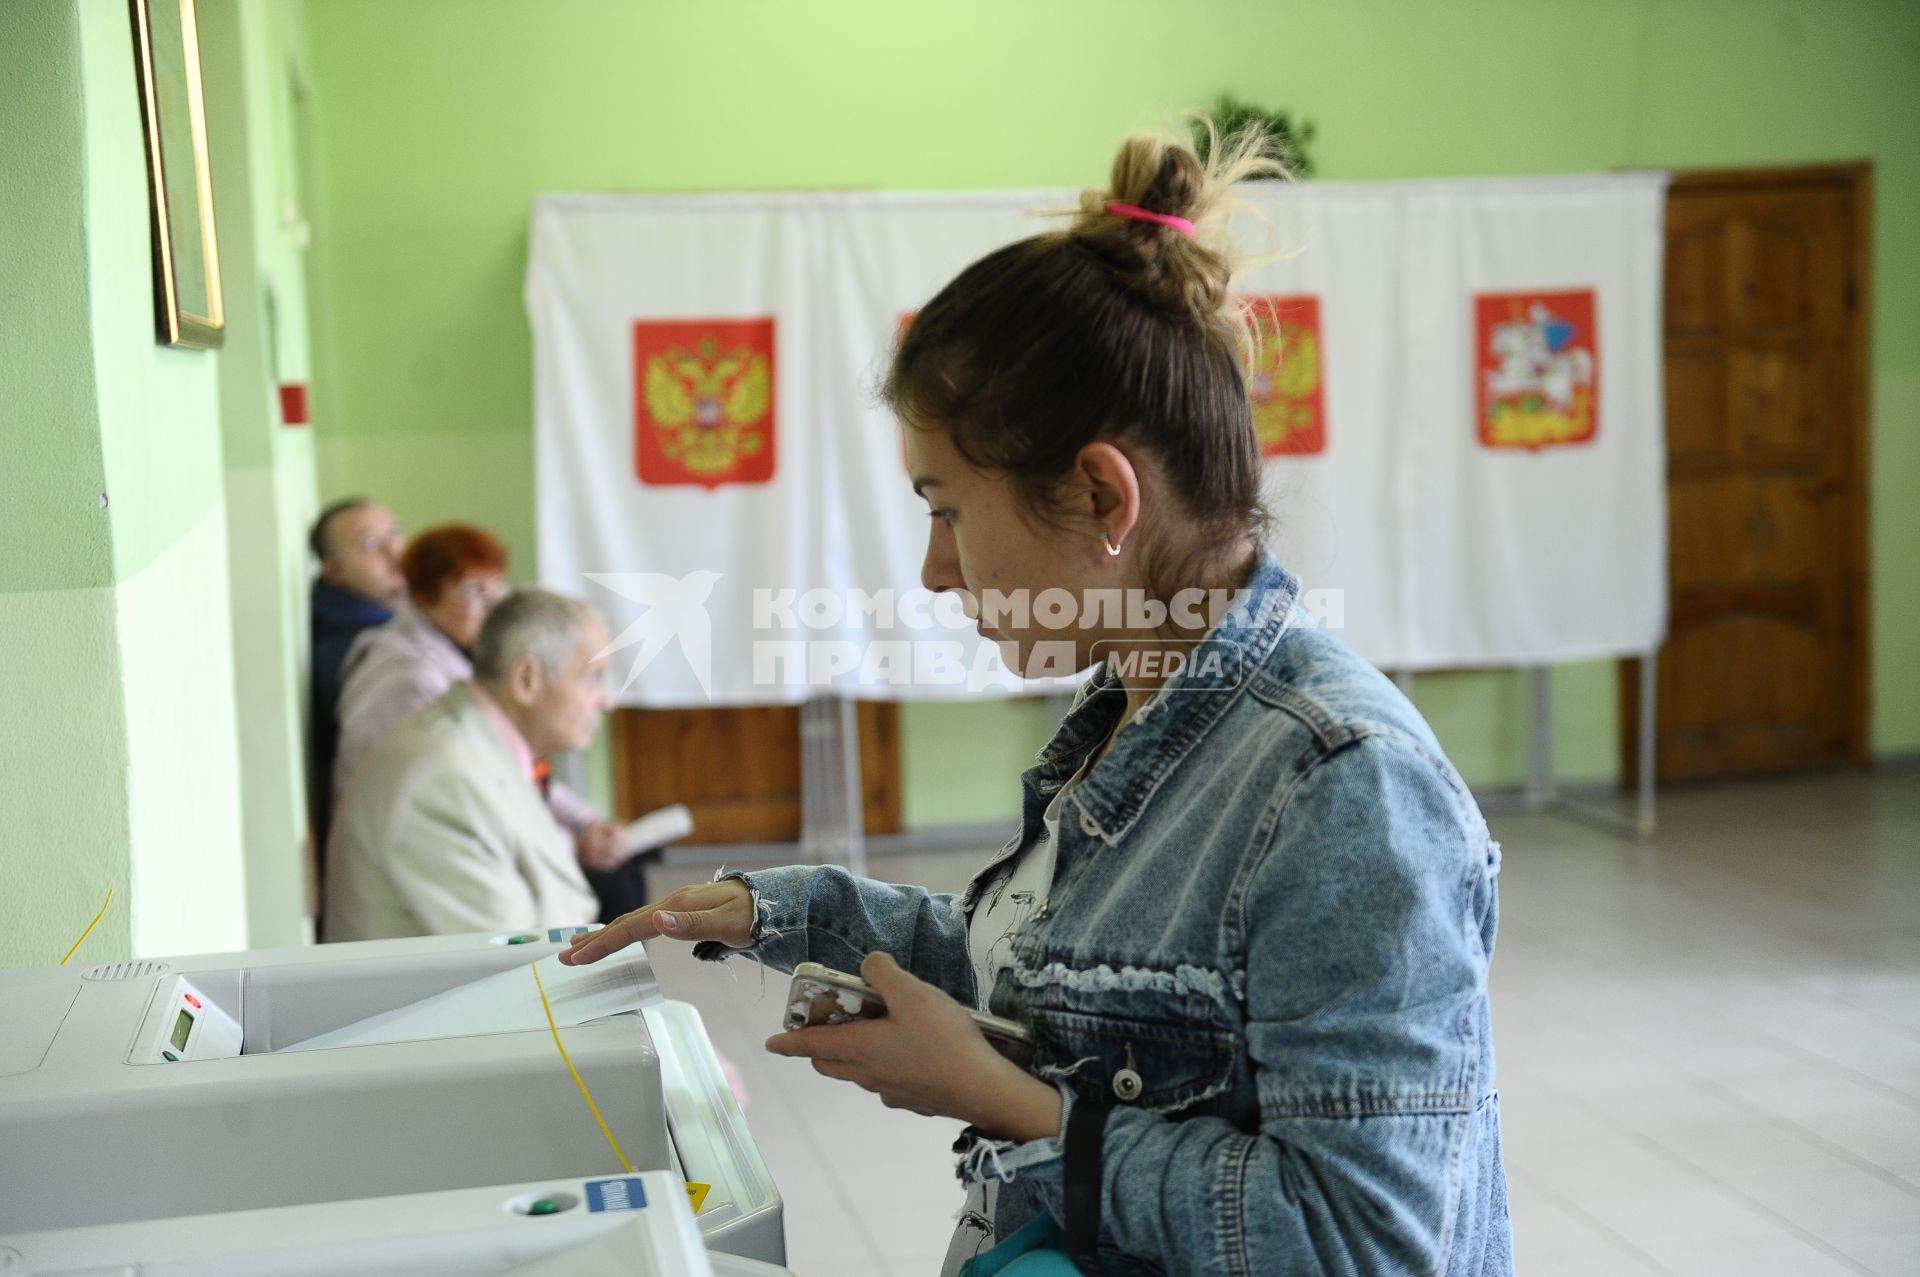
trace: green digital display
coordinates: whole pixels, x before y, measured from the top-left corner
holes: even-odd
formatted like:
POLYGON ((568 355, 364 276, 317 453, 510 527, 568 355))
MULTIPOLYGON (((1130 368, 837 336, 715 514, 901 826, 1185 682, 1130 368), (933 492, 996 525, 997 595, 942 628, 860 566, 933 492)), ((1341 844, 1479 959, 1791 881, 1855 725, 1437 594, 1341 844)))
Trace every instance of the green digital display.
POLYGON ((194 1018, 191 1012, 183 1009, 180 1013, 170 1039, 173 1047, 176 1051, 184 1051, 192 1026, 194 1018))

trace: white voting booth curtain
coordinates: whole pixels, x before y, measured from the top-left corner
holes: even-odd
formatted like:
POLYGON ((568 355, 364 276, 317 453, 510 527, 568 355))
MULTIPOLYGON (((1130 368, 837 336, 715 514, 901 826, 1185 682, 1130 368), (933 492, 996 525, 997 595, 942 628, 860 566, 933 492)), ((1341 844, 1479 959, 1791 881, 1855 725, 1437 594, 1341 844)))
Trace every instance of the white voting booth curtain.
MULTIPOLYGON (((999 191, 945 194, 566 195, 535 199, 526 298, 534 335, 537 530, 541 581, 599 605, 628 654, 613 664, 622 704, 659 706, 791 703, 827 690, 898 699, 1002 695, 1023 689, 947 599, 932 604, 917 584, 928 519, 905 474, 899 428, 872 393, 899 327, 963 266, 994 248, 1058 224, 1032 214, 1074 206, 1073 191, 999 191)), ((1665 554, 1660 296, 1664 176, 1624 175, 1447 183, 1249 185, 1233 231, 1240 247, 1270 255, 1235 280, 1279 348, 1250 377, 1278 556, 1304 579, 1309 610, 1384 668, 1529 665, 1650 651, 1664 632, 1665 554)))
POLYGON ((1553 180, 1427 186, 1410 192, 1402 212, 1407 384, 1399 404, 1413 472, 1405 483, 1408 644, 1407 668, 1540 665, 1651 651, 1665 634, 1667 597, 1662 285, 1665 177, 1626 175, 1580 182, 1553 180))
POLYGON ((1231 233, 1257 263, 1235 278, 1235 290, 1255 302, 1252 319, 1262 328, 1260 354, 1248 386, 1266 461, 1263 494, 1273 517, 1271 544, 1278 559, 1300 577, 1310 610, 1371 660, 1390 668, 1405 668, 1410 648, 1405 596, 1403 432, 1396 430, 1401 359, 1395 350, 1399 306, 1398 203, 1370 185, 1315 187, 1312 200, 1254 185, 1231 233))

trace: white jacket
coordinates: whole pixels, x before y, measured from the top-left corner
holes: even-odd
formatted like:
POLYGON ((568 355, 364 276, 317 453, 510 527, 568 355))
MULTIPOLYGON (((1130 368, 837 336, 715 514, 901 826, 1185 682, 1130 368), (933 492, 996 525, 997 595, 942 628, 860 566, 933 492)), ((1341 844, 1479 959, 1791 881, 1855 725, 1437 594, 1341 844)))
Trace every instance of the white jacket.
MULTIPOLYGON (((472 679, 472 665, 466 653, 411 604, 403 604, 389 622, 363 631, 355 639, 343 663, 337 717, 339 732, 332 782, 334 806, 338 810, 353 773, 363 759, 402 718, 442 696, 450 687, 472 679)), ((603 819, 597 808, 555 779, 548 786, 548 803, 556 819, 571 830, 580 830, 603 819)))
POLYGON ((398 722, 362 760, 336 814, 327 857, 325 939, 349 940, 480 931, 510 931, 594 923, 600 907, 578 864, 571 832, 560 824, 466 683, 398 722))

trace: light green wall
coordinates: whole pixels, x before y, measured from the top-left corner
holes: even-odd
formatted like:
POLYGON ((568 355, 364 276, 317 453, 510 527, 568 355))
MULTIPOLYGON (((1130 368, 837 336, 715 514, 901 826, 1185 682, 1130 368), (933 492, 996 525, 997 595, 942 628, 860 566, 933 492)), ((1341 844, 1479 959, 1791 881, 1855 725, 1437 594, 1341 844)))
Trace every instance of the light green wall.
POLYGON ((119 588, 119 629, 128 730, 128 784, 132 834, 131 889, 125 902, 132 915, 132 954, 140 955, 214 952, 248 947, 246 868, 243 847, 232 633, 226 565, 227 525, 223 502, 214 508, 119 588))
MULTIPOLYGON (((1871 739, 1879 752, 1910 752, 1920 746, 1920 503, 1914 499, 1920 488, 1920 353, 1910 346, 1900 353, 1904 367, 1890 367, 1890 357, 1881 357, 1872 386, 1874 401, 1873 466, 1870 478, 1873 601, 1871 639, 1874 651, 1871 696, 1871 739)), ((1883 246, 1876 275, 1877 288, 1890 272, 1887 251, 1883 246)), ((1907 206, 1909 239, 1920 216, 1907 206)), ((1908 100, 1920 99, 1920 85, 1915 85, 1908 100)), ((1910 290, 1920 283, 1909 276, 1905 286, 1910 290)), ((1879 230, 1883 244, 1893 227, 1879 230)), ((1909 252, 1903 260, 1911 267, 1914 255, 1909 252)), ((1883 198, 1880 208, 1884 216, 1888 206, 1883 198)))
POLYGON ((86 107, 87 209, 91 304, 95 335, 94 385, 103 444, 113 537, 114 581, 126 582, 177 541, 221 501, 215 357, 157 346, 150 279, 151 257, 145 149, 134 73, 129 6, 109 0, 79 0, 86 107))
POLYGON ((217 354, 162 348, 155 342, 146 166, 129 8, 122 0, 25 0, 0 7, 0 99, 5 120, 0 275, 9 285, 0 302, 0 367, 9 415, 4 497, 31 517, 6 516, 0 585, 0 725, 0 873, 10 885, 0 964, 56 962, 113 886, 115 903, 81 955, 87 959, 241 945, 246 934, 217 354))
POLYGON ((6 301, 0 307, 0 427, 0 592, 106 586, 112 579, 112 547, 107 516, 98 503, 106 479, 91 377, 91 335, 85 302, 88 264, 85 237, 76 231, 86 219, 86 175, 74 158, 84 145, 85 107, 81 85, 78 14, 65 4, 14 4, 0 9, 0 121, 36 121, 37 127, 0 128, 0 252, 4 252, 6 301))
POLYGON ((79 14, 71 3, 0 5, 0 139, 0 271, 6 291, 0 310, 0 447, 0 679, 0 874, 8 885, 0 911, 0 964, 56 962, 93 916, 111 885, 122 899, 89 941, 90 953, 127 953, 132 929, 124 898, 130 869, 124 705, 121 699, 110 516, 98 505, 106 474, 92 380, 93 344, 87 281, 85 122, 79 14))
POLYGON ((1017 701, 943 704, 909 704, 902 707, 900 730, 904 776, 903 815, 908 829, 974 824, 1018 818, 1019 796, 1015 778, 1033 763, 1035 753, 1048 738, 1055 718, 1047 700, 1025 697, 1017 701))
POLYGON ((292 22, 299 13, 266 0, 200 0, 198 9, 211 147, 216 158, 215 191, 221 224, 228 331, 219 362, 225 498, 231 532, 224 550, 232 592, 232 667, 240 751, 240 797, 247 865, 248 942, 255 947, 298 943, 306 936, 305 853, 307 834, 304 701, 308 639, 307 587, 312 572, 304 537, 316 510, 312 431, 282 424, 277 385, 306 376, 306 284, 300 226, 301 204, 292 127, 298 55, 292 22), (268 324, 268 289, 273 297, 273 324, 268 324))
POLYGON ((116 890, 115 904, 86 943, 88 957, 125 956, 131 951, 132 926, 128 903, 131 868, 127 744, 119 662, 116 591, 105 586, 0 592, 0 725, 0 875, 8 883, 0 902, 0 967, 56 963, 98 910, 110 887, 116 890))
MULTIPOLYGON (((520 299, 530 196, 545 190, 782 187, 963 188, 1097 181, 1119 135, 1230 91, 1313 117, 1319 173, 1341 179, 1545 173, 1628 166, 1705 167, 1866 158, 1877 163, 1875 307, 1874 746, 1885 751, 1920 748, 1920 517, 1902 497, 1920 477, 1920 149, 1920 7, 1901 0, 1449 0, 1186 0, 983 0, 945 7, 874 0, 782 5, 771 0, 549 0, 536 8, 503 0, 332 0, 308 6, 314 88, 316 392, 322 494, 364 489, 387 497, 413 526, 457 512, 502 530, 522 572, 531 564, 530 343, 520 299)), ((1028 711, 915 706, 906 715, 907 808, 912 821, 1012 814, 1011 772, 1036 743, 1028 711)), ((1423 677, 1416 696, 1472 780, 1507 783, 1522 772, 1523 711, 1516 675, 1423 677)), ((1555 674, 1562 770, 1572 776, 1611 775, 1616 754, 1612 668, 1584 666, 1555 674)))
POLYGON ((122 902, 131 915, 133 953, 236 947, 245 941, 238 774, 216 354, 159 346, 155 336, 146 156, 134 75, 130 8, 117 0, 78 0, 86 107, 87 234, 94 376, 114 544, 118 639, 126 720, 131 889, 122 902))
MULTIPOLYGON (((330 429, 338 411, 337 404, 316 387, 316 413, 323 414, 317 423, 316 458, 320 491, 329 499, 360 492, 392 505, 408 534, 449 519, 484 523, 504 540, 509 554, 508 578, 517 583, 531 582, 536 571, 531 490, 532 442, 529 430, 471 432, 459 429, 418 430, 368 436, 336 434, 330 429)), ((322 277, 315 274, 317 292, 322 277)))

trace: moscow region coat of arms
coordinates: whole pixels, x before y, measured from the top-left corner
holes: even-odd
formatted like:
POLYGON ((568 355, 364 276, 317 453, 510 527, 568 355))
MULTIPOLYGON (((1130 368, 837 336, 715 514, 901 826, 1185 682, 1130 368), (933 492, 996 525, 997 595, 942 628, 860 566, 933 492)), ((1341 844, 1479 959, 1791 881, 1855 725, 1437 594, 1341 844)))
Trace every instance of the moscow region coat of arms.
POLYGON ((731 483, 759 483, 771 480, 775 470, 775 322, 768 318, 744 320, 676 321, 636 321, 633 326, 635 389, 635 465, 640 482, 650 485, 697 485, 712 488, 731 483))
POLYGON ((1587 443, 1596 437, 1599 421, 1599 355, 1595 293, 1591 288, 1570 291, 1482 294, 1475 296, 1475 331, 1478 439, 1485 449, 1536 449, 1587 443))
POLYGON ((1250 348, 1247 387, 1255 427, 1263 458, 1321 454, 1327 449, 1322 333, 1319 300, 1315 295, 1265 295, 1243 298, 1250 348))

